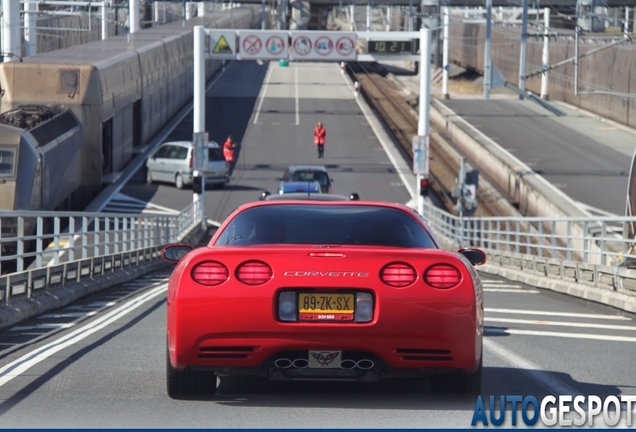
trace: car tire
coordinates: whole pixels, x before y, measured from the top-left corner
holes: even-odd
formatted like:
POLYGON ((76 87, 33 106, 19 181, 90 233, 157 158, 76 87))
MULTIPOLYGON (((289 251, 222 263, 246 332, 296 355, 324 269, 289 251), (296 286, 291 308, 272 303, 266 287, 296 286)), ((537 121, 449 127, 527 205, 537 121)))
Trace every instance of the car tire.
POLYGON ((177 189, 183 189, 184 187, 184 183, 183 178, 181 174, 177 173, 175 177, 175 185, 177 189))
POLYGON ((150 170, 147 169, 146 172, 146 184, 151 185, 152 185, 154 181, 151 174, 150 170))
POLYGON ((478 367, 474 373, 468 374, 462 372, 455 374, 442 374, 432 377, 431 382, 431 389, 434 394, 447 394, 461 396, 465 397, 468 401, 474 401, 476 397, 481 394, 481 390, 483 370, 483 354, 478 367))
POLYGON ((168 353, 167 352, 166 365, 166 374, 167 392, 170 398, 175 399, 190 399, 196 397, 206 397, 213 396, 216 392, 217 377, 213 372, 201 371, 193 371, 189 367, 181 371, 177 370, 172 367, 168 353))

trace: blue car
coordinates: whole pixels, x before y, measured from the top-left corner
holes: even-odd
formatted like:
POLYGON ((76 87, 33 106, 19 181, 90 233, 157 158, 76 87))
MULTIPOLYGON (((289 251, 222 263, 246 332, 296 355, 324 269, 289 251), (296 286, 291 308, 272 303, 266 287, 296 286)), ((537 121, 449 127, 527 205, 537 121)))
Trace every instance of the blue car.
POLYGON ((281 181, 279 187, 279 194, 296 193, 321 193, 320 184, 317 182, 285 182, 281 181))
POLYGON ((333 180, 329 176, 324 166, 290 166, 285 171, 282 178, 278 178, 279 182, 279 186, 278 190, 279 194, 298 192, 317 193, 333 193, 333 189, 331 184, 333 180))

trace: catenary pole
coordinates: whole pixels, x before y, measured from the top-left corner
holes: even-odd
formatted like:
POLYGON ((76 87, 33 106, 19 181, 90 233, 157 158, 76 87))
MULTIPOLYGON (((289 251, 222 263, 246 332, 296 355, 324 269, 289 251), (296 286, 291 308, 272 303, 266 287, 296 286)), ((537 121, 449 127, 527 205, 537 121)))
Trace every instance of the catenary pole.
POLYGON ((450 11, 448 7, 443 7, 443 72, 442 95, 443 99, 449 99, 449 73, 450 69, 449 52, 449 35, 450 15, 450 11))
POLYGON ((486 15, 486 32, 485 36, 484 59, 484 69, 483 92, 484 100, 489 100, 490 96, 490 91, 492 87, 492 71, 491 48, 492 26, 492 0, 487 0, 486 15))
POLYGON ((4 62, 11 62, 20 60, 21 50, 20 19, 20 5, 18 1, 6 0, 2 2, 2 11, 3 15, 2 24, 2 55, 4 59, 4 62))
MULTIPOLYGON (((550 8, 546 7, 544 10, 544 36, 542 58, 542 64, 545 69, 549 66, 549 38, 550 16, 550 8)), ((546 71, 542 74, 541 81, 541 93, 540 97, 545 100, 549 100, 548 72, 546 71)))
MULTIPOLYGON (((523 92, 525 92, 526 68, 527 37, 528 13, 528 0, 522 0, 522 18, 521 39, 520 52, 519 75, 519 89, 523 92)), ((524 99, 524 97, 519 94, 519 99, 524 99)))

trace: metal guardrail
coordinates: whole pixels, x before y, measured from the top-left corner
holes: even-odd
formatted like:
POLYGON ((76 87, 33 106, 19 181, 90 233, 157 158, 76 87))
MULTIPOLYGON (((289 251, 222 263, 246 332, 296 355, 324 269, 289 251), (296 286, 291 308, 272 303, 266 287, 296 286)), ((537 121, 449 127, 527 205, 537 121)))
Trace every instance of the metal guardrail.
POLYGON ((584 284, 636 296, 636 241, 628 236, 630 224, 636 224, 636 217, 553 218, 537 217, 512 218, 496 217, 462 218, 449 213, 421 200, 420 213, 434 232, 444 244, 453 248, 472 246, 481 248, 487 252, 489 264, 518 270, 540 276, 560 279, 568 282, 584 284))
POLYGON ((164 244, 181 242, 190 232, 204 221, 204 205, 199 201, 190 205, 177 215, 82 213, 63 212, 55 213, 33 212, 0 212, 0 221, 2 229, 0 261, 3 271, 0 277, 0 306, 9 304, 15 299, 32 298, 34 294, 86 278, 93 278, 126 267, 139 264, 159 257, 164 244))

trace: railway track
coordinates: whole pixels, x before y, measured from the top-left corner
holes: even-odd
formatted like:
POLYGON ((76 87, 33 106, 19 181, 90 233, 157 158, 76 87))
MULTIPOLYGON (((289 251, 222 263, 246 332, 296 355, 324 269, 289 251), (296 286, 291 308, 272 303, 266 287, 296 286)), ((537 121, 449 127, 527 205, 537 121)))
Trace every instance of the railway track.
MULTIPOLYGON (((360 83, 361 92, 365 98, 378 113, 393 136, 400 145, 405 155, 412 161, 412 137, 417 135, 417 115, 408 103, 401 90, 384 78, 386 72, 376 63, 351 62, 347 64, 349 74, 360 83)), ((455 187, 460 165, 459 157, 445 142, 439 134, 433 131, 430 140, 430 164, 429 162, 431 188, 449 212, 458 214, 454 207, 455 201, 451 196, 451 190, 455 187)), ((478 189, 477 194, 478 208, 474 216, 503 216, 502 210, 497 206, 496 199, 478 189)))

